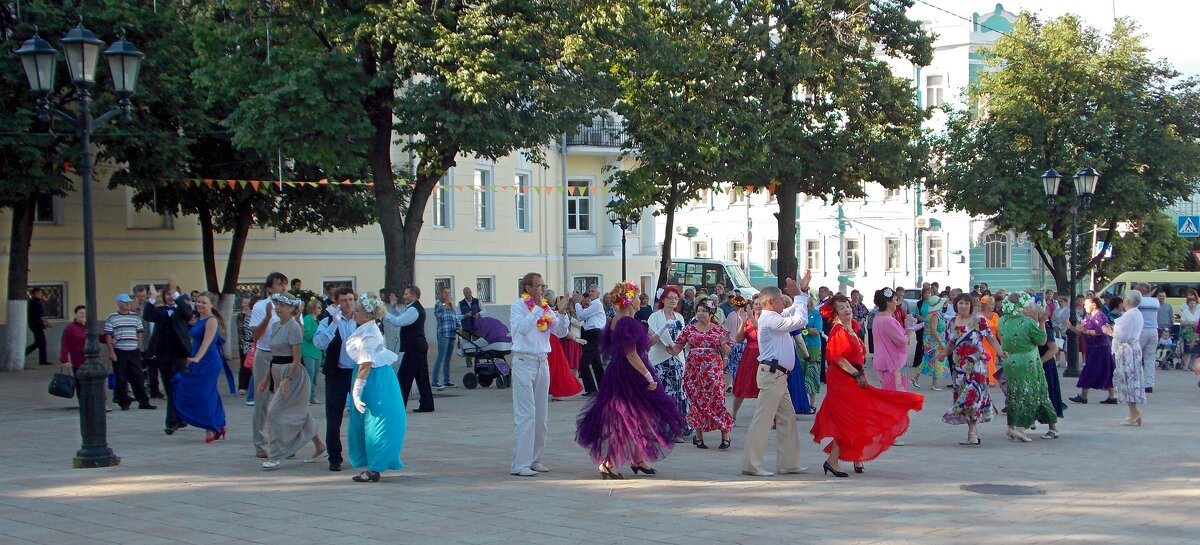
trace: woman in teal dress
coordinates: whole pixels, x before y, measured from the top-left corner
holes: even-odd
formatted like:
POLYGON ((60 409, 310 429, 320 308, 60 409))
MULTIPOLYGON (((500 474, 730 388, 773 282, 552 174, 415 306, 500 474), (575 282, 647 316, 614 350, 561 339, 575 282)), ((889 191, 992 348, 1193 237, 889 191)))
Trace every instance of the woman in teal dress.
POLYGON ((406 415, 396 373, 391 366, 399 357, 385 348, 386 341, 377 324, 388 308, 380 300, 366 293, 357 302, 353 319, 359 326, 345 342, 346 352, 358 365, 351 393, 353 403, 349 411, 349 426, 347 432, 349 459, 353 467, 364 467, 364 471, 352 478, 355 482, 379 482, 382 471, 402 469, 403 465, 400 456, 406 428, 406 415))
POLYGON ((197 296, 195 301, 197 321, 190 329, 193 353, 187 360, 187 368, 171 377, 175 409, 180 418, 188 425, 206 430, 206 443, 225 437, 226 419, 217 384, 224 367, 224 359, 221 354, 224 341, 220 332, 223 328, 224 322, 215 307, 217 296, 207 292, 197 296))
POLYGON ((917 390, 921 388, 919 381, 921 376, 927 375, 931 377, 931 388, 935 391, 942 391, 938 386, 939 379, 949 377, 948 366, 945 359, 938 357, 939 353, 945 345, 944 338, 947 326, 942 314, 942 310, 947 300, 936 295, 930 295, 925 304, 926 313, 922 316, 924 324, 924 338, 923 355, 917 376, 913 378, 912 384, 917 390))
POLYGON ((1003 314, 999 323, 1001 344, 1009 355, 1002 363, 1006 382, 1008 437, 1013 440, 1023 442, 1033 441, 1023 431, 1039 421, 1048 423, 1050 430, 1046 435, 1056 439, 1058 435, 1056 411, 1049 398, 1047 382, 1037 347, 1045 343, 1047 338, 1044 322, 1044 311, 1025 291, 1010 294, 1003 304, 1003 314))

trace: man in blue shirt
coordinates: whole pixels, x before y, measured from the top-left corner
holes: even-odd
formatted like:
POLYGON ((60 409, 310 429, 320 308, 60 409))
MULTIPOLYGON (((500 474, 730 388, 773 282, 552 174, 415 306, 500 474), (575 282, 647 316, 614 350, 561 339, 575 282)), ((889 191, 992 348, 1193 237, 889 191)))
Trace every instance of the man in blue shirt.
POLYGON ((330 471, 341 471, 341 465, 343 460, 340 428, 345 411, 347 397, 350 392, 354 374, 357 364, 347 353, 344 346, 344 340, 349 338, 357 327, 354 317, 355 299, 354 289, 342 286, 335 291, 334 298, 337 306, 329 309, 331 316, 322 320, 313 339, 313 344, 319 349, 324 350, 326 355, 323 370, 325 377, 326 440, 330 471))
POLYGON ((477 329, 476 322, 476 318, 480 317, 484 312, 479 299, 474 297, 472 291, 469 287, 464 287, 463 292, 464 298, 458 302, 459 311, 462 321, 461 326, 464 332, 474 334, 477 329))

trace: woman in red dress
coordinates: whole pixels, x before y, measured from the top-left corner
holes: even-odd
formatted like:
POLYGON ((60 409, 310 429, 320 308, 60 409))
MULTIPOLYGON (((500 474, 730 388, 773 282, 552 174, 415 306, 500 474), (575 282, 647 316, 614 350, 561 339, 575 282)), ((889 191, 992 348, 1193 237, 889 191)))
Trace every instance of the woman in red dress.
POLYGON ((742 327, 735 335, 735 342, 745 342, 745 346, 733 384, 733 405, 732 416, 735 421, 739 409, 744 399, 749 398, 757 398, 759 390, 757 385, 758 357, 760 352, 758 342, 757 321, 762 310, 761 303, 755 300, 749 317, 742 322, 742 327))
POLYGON ((695 430, 693 445, 701 449, 707 449, 703 435, 705 431, 721 430, 721 442, 718 448, 723 450, 730 448, 729 432, 733 426, 733 419, 724 405, 725 401, 724 376, 725 358, 731 348, 729 336, 723 327, 713 322, 714 304, 706 300, 697 303, 695 317, 698 322, 687 326, 677 339, 671 351, 678 354, 687 349, 683 387, 690 404, 686 416, 687 425, 695 430))
POLYGON ((864 473, 863 462, 873 460, 893 445, 896 439, 905 433, 909 425, 908 411, 920 411, 923 404, 923 396, 906 392, 883 390, 869 385, 863 371, 866 349, 857 334, 858 325, 853 319, 853 308, 846 296, 838 294, 821 308, 822 317, 835 319, 826 348, 829 369, 826 377, 828 390, 810 431, 816 444, 827 438, 833 439, 824 450, 829 456, 823 467, 826 474, 831 473, 838 477, 848 477, 848 473, 840 471, 839 460, 853 461, 855 473, 864 473))
POLYGON ((563 345, 572 341, 561 340, 555 335, 549 335, 551 350, 548 356, 548 362, 550 374, 549 394, 553 400, 558 400, 576 395, 583 390, 583 386, 571 371, 563 345))

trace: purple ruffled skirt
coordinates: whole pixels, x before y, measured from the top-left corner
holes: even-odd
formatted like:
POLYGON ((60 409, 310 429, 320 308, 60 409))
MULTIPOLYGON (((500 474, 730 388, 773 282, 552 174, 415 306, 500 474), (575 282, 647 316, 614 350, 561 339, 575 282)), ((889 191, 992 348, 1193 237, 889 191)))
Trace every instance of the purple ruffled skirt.
MULTIPOLYGON (((588 451, 596 464, 607 461, 616 466, 662 458, 673 448, 675 439, 682 436, 686 427, 685 416, 680 414, 675 401, 661 389, 647 390, 647 380, 621 357, 611 362, 596 394, 578 416, 576 442, 588 451)), ((654 372, 643 353, 642 358, 647 368, 654 372)))

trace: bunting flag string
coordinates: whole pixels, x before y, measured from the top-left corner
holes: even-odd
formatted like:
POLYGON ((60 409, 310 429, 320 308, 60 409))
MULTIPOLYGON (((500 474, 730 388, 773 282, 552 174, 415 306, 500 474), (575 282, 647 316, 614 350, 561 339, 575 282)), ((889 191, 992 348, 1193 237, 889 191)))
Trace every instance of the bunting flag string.
MULTIPOLYGON (((183 184, 198 187, 225 187, 231 189, 248 189, 258 192, 274 187, 281 190, 285 187, 335 187, 368 188, 374 186, 373 180, 355 179, 335 180, 323 179, 316 181, 286 180, 246 180, 190 178, 181 180, 183 184)), ((442 186, 437 187, 461 191, 478 192, 476 191, 495 192, 533 193, 539 189, 528 185, 490 185, 482 187, 458 184, 442 186)), ((572 186, 566 189, 567 193, 572 196, 597 195, 599 188, 595 185, 586 187, 572 186)), ((560 194, 564 191, 563 186, 541 186, 546 195, 556 192, 560 194)), ((399 181, 395 184, 399 187, 413 187, 413 182, 399 181)))

